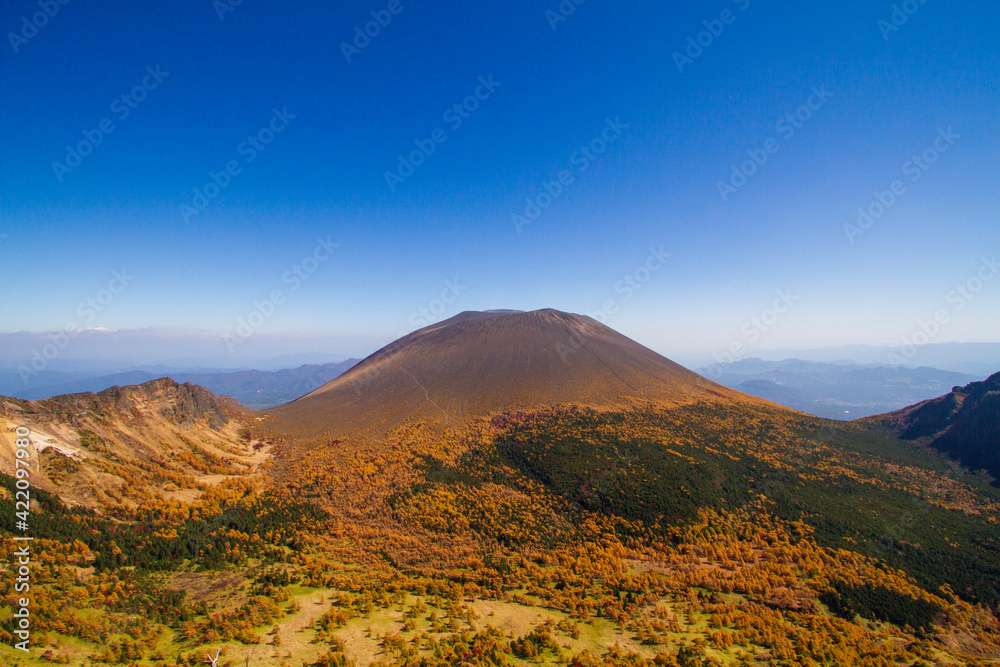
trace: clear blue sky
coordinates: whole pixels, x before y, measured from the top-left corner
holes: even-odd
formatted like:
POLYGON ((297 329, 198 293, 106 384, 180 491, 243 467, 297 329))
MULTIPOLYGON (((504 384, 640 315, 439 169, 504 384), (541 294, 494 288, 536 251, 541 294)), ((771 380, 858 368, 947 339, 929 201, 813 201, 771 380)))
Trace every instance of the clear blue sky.
POLYGON ((344 354, 359 354, 416 326, 421 308, 435 308, 434 320, 465 310, 550 307, 589 314, 614 301, 608 324, 668 355, 711 354, 740 341, 749 348, 897 343, 942 308, 949 316, 933 341, 1000 341, 1000 277, 986 281, 960 309, 953 290, 981 272, 982 259, 1000 253, 1000 55, 998 3, 930 0, 892 31, 892 2, 799 3, 750 0, 677 3, 586 1, 562 22, 553 20, 559 2, 299 2, 176 0, 168 3, 68 2, 33 32, 37 2, 10 0, 0 12, 0 240, 0 331, 53 331, 70 322, 111 329, 175 329, 210 336, 228 334, 276 289, 285 298, 253 333, 274 342, 288 336, 318 336, 344 354), (385 175, 439 128, 445 139, 413 174, 389 186, 385 175), (844 229, 898 179, 906 190, 852 242, 844 229), (563 173, 569 183, 533 223, 517 228, 512 219, 563 173), (232 160, 238 174, 196 216, 183 206, 232 160), (319 237, 341 245, 299 287, 286 273, 314 254, 319 237), (86 322, 79 305, 99 296, 120 269, 136 277, 86 322), (718 186, 750 152, 768 161, 723 199, 718 186), (104 118, 115 127, 70 172, 66 149, 96 136, 104 118), (750 324, 790 288, 794 303, 765 331, 750 324), (363 49, 343 50, 373 16, 392 19, 363 49), (906 163, 937 143, 948 150, 924 170, 906 163), (279 130, 260 151, 243 142, 272 123, 279 130), (656 272, 644 273, 651 246, 672 255, 656 272), (442 311, 434 302, 455 278, 460 295, 442 311), (591 159, 576 152, 603 134, 611 140, 591 159), (807 122, 778 123, 812 101, 807 122), (474 111, 444 113, 479 91, 474 111), (638 292, 618 283, 628 274, 639 282, 638 292))

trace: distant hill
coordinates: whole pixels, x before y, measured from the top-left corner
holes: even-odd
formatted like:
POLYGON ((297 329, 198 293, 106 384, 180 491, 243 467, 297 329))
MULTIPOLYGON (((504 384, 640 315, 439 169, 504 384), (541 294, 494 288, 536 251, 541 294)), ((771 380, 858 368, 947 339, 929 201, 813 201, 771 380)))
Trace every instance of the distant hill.
POLYGON ((320 365, 304 365, 294 369, 275 371, 247 371, 207 375, 191 374, 181 374, 178 381, 189 382, 205 387, 217 394, 233 397, 246 407, 253 409, 264 409, 290 402, 308 393, 338 377, 359 362, 355 359, 350 359, 343 362, 320 365))
POLYGON ((11 394, 17 397, 29 400, 37 400, 59 395, 101 391, 110 387, 142 384, 164 377, 170 377, 179 383, 192 383, 206 388, 218 395, 232 397, 246 407, 254 410, 265 409, 286 403, 306 394, 334 379, 357 363, 354 358, 343 362, 320 365, 304 365, 297 368, 277 371, 263 371, 255 370, 209 373, 174 372, 154 373, 143 371, 132 371, 79 379, 64 383, 29 389, 11 394))
POLYGON ((902 439, 916 441, 930 446, 974 470, 987 470, 994 479, 994 486, 1000 486, 1000 372, 985 381, 954 388, 949 394, 891 413, 870 418, 862 421, 886 426, 902 439))
MULTIPOLYGON (((1000 368, 1000 342, 994 343, 930 343, 920 347, 919 355, 913 360, 923 366, 972 375, 982 380, 1000 368)), ((869 367, 886 365, 890 354, 898 352, 898 346, 848 345, 818 348, 776 349, 768 350, 772 359, 804 359, 838 365, 848 363, 869 367)), ((753 360, 747 359, 737 363, 742 364, 753 360)))
POLYGON ((976 376, 930 368, 898 368, 876 365, 822 363, 792 359, 774 362, 747 358, 738 362, 703 368, 698 371, 713 380, 733 389, 807 413, 831 419, 850 420, 893 411, 942 394, 957 385, 964 385, 982 378, 976 376))

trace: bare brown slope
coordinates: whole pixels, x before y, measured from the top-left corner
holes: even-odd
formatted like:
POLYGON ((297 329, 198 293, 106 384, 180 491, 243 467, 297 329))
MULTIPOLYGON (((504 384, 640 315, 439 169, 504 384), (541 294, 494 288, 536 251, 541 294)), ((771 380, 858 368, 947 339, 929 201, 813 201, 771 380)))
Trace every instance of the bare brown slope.
POLYGON ((756 401, 695 374, 591 318, 550 310, 526 311, 467 312, 407 335, 372 355, 345 374, 295 402, 268 411, 270 427, 298 438, 380 434, 409 419, 454 426, 494 411, 570 403, 607 407, 641 401, 681 404, 708 398, 756 401))
POLYGON ((59 494, 67 503, 101 507, 122 505, 133 506, 153 496, 191 500, 199 494, 201 486, 232 476, 243 476, 254 473, 269 454, 265 446, 256 447, 242 436, 257 419, 232 398, 217 396, 201 387, 164 378, 140 385, 110 388, 98 393, 70 394, 37 401, 0 397, 0 472, 13 475, 16 432, 18 426, 30 429, 31 485, 59 494))

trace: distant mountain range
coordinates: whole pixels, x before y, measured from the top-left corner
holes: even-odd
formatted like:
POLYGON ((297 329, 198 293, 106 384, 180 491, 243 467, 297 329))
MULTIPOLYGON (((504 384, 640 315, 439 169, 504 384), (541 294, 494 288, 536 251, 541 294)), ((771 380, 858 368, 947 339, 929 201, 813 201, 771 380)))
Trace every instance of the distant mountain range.
POLYGON ((136 370, 92 377, 74 377, 70 374, 50 372, 39 381, 48 383, 26 389, 15 372, 8 371, 0 384, 0 394, 28 400, 37 400, 59 395, 101 391, 111 387, 143 384, 160 378, 169 377, 180 383, 191 383, 208 389, 218 395, 234 398, 245 407, 256 410, 277 406, 296 399, 331 381, 355 365, 357 359, 350 359, 342 362, 319 365, 304 365, 297 368, 277 371, 264 371, 256 370, 216 372, 195 372, 166 369, 154 373, 147 370, 136 370))
POLYGON ((727 387, 807 413, 831 419, 848 420, 894 411, 947 393, 954 387, 983 379, 982 377, 932 368, 895 368, 879 365, 821 363, 791 359, 777 362, 747 359, 737 362, 702 368, 698 372, 727 387))
MULTIPOLYGON (((920 347, 917 355, 905 366, 911 368, 921 366, 961 373, 980 378, 985 378, 1000 369, 1000 342, 994 343, 931 343, 920 347)), ((890 355, 894 353, 899 357, 899 348, 865 345, 845 345, 830 347, 795 349, 769 349, 761 353, 769 359, 799 359, 836 365, 855 365, 869 367, 891 365, 890 355)), ((691 359, 689 367, 695 368, 710 363, 705 360, 697 361, 691 359)))
MULTIPOLYGON (((894 411, 948 393, 954 387, 963 386, 986 377, 930 368, 895 368, 879 365, 864 365, 850 362, 828 363, 791 359, 780 361, 747 359, 728 364, 719 364, 697 370, 701 375, 732 389, 817 416, 842 420, 850 420, 894 411)), ((342 375, 358 363, 356 358, 337 363, 312 364, 279 371, 175 368, 164 366, 146 366, 114 373, 43 371, 30 378, 27 384, 14 370, 0 370, 0 394, 28 400, 35 400, 66 394, 101 391, 110 387, 134 385, 165 377, 202 386, 219 395, 232 397, 248 408, 258 410, 276 407, 303 397, 342 375)), ((571 330, 567 330, 566 340, 552 341, 553 351, 557 343, 573 354, 571 330)))

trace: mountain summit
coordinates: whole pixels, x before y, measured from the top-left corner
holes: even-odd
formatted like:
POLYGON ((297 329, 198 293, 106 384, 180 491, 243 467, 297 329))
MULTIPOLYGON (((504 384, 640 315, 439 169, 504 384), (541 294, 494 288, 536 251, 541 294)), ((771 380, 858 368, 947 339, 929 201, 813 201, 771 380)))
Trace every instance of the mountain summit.
POLYGON ((529 312, 515 311, 466 312, 411 333, 374 353, 345 374, 292 403, 268 411, 274 426, 302 437, 383 432, 405 420, 417 420, 451 425, 498 410, 533 408, 564 403, 607 406, 647 401, 680 405, 711 397, 752 400, 699 376, 591 318, 550 309, 529 312))

